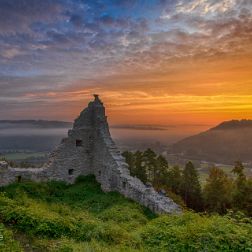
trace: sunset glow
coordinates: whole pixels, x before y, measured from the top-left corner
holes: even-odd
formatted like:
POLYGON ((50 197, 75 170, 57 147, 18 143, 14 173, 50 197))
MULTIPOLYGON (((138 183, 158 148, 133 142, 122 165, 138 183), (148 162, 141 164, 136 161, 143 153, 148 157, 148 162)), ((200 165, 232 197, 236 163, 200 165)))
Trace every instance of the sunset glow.
POLYGON ((84 1, 44 0, 38 5, 31 1, 7 1, 1 1, 0 12, 0 107, 0 115, 2 119, 47 119, 72 120, 87 103, 93 93, 98 93, 105 104, 110 123, 114 125, 126 124, 171 125, 201 125, 207 128, 224 120, 247 118, 252 120, 252 2, 243 0, 226 0, 218 1, 210 0, 170 1, 166 0, 136 1, 84 1))

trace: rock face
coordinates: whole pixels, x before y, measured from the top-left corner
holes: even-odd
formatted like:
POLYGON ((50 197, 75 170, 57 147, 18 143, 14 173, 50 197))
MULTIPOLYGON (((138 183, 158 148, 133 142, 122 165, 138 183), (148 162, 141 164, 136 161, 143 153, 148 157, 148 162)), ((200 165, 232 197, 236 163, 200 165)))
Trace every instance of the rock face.
POLYGON ((6 185, 15 181, 19 182, 23 180, 43 181, 54 180, 62 180, 72 184, 79 175, 83 175, 94 174, 104 191, 117 191, 129 198, 134 200, 147 207, 157 213, 181 213, 180 207, 162 193, 156 192, 153 187, 144 185, 140 180, 134 177, 130 176, 128 166, 111 138, 103 104, 97 95, 95 95, 95 100, 89 103, 87 108, 82 111, 80 115, 75 121, 73 127, 68 133, 68 137, 62 140, 61 144, 52 152, 47 163, 41 168, 33 169, 13 168, 6 166, 6 163, 0 163, 0 185, 6 185))

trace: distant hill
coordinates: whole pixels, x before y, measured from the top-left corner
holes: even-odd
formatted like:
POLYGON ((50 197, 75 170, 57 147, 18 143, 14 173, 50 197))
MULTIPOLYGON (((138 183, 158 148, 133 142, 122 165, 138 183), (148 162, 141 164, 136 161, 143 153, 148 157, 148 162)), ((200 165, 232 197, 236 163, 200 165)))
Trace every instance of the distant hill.
POLYGON ((39 120, 0 120, 0 129, 11 128, 19 128, 19 127, 23 128, 23 127, 27 128, 31 127, 32 128, 67 128, 72 126, 72 122, 58 121, 39 120))
POLYGON ((237 120, 225 121, 221 123, 215 127, 209 130, 227 129, 239 129, 248 128, 252 128, 252 120, 243 119, 241 120, 237 120))
POLYGON ((233 120, 224 122, 206 131, 201 133, 184 139, 176 143, 171 146, 170 152, 190 159, 194 159, 203 160, 220 163, 232 163, 237 160, 240 160, 244 162, 252 162, 252 120, 233 120))

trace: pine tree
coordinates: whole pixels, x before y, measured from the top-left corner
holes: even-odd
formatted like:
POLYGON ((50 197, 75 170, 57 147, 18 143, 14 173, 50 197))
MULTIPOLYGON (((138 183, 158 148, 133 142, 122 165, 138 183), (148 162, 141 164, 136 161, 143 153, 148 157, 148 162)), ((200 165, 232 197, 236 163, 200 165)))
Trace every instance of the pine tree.
POLYGON ((233 205, 235 209, 237 209, 241 210, 245 212, 249 215, 251 216, 252 214, 252 183, 251 179, 247 179, 244 173, 244 168, 243 164, 239 161, 237 161, 233 170, 232 171, 236 176, 234 193, 233 194, 233 205))
POLYGON ((204 189, 204 193, 205 203, 206 209, 210 212, 216 212, 222 214, 226 213, 227 209, 231 207, 232 195, 232 181, 222 169, 215 167, 214 167, 210 169, 209 177, 207 178, 207 182, 204 189))
POLYGON ((136 177, 140 179, 143 183, 146 183, 147 181, 147 176, 146 169, 144 161, 143 153, 139 151, 137 151, 137 153, 136 151, 134 155, 135 157, 135 163, 134 172, 136 177))
POLYGON ((181 188, 181 195, 185 202, 188 207, 193 209, 197 211, 201 211, 203 206, 203 202, 202 197, 201 188, 199 180, 198 172, 197 171, 192 163, 193 162, 188 162, 183 170, 181 188))
POLYGON ((153 184, 159 187, 166 184, 167 182, 168 168, 169 168, 167 160, 161 155, 159 155, 156 159, 156 168, 155 170, 153 184))
POLYGON ((145 167, 147 178, 148 181, 152 183, 153 183, 154 179, 157 169, 157 162, 156 158, 157 156, 155 152, 149 148, 147 150, 143 152, 143 163, 145 167))
POLYGON ((173 193, 180 194, 180 190, 182 181, 182 172, 179 167, 180 166, 173 166, 173 167, 169 169, 167 176, 167 180, 166 182, 168 186, 171 190, 173 193))
POLYGON ((135 165, 135 157, 133 153, 129 151, 124 151, 122 154, 125 158, 126 163, 129 165, 129 168, 131 176, 136 176, 135 165))

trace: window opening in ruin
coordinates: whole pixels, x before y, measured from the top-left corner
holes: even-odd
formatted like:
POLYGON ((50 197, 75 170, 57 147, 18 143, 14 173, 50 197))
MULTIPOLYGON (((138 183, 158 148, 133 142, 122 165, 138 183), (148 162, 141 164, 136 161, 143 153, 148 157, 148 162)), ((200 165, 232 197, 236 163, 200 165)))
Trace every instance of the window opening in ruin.
POLYGON ((76 146, 78 147, 82 146, 82 140, 78 139, 76 141, 76 146))
POLYGON ((68 172, 69 175, 73 175, 74 169, 69 169, 68 172))
POLYGON ((124 180, 122 185, 123 187, 124 190, 126 187, 126 182, 124 180))
POLYGON ((98 171, 99 176, 101 176, 101 171, 98 171))
POLYGON ((21 176, 17 176, 16 178, 16 182, 20 183, 22 178, 21 176))

